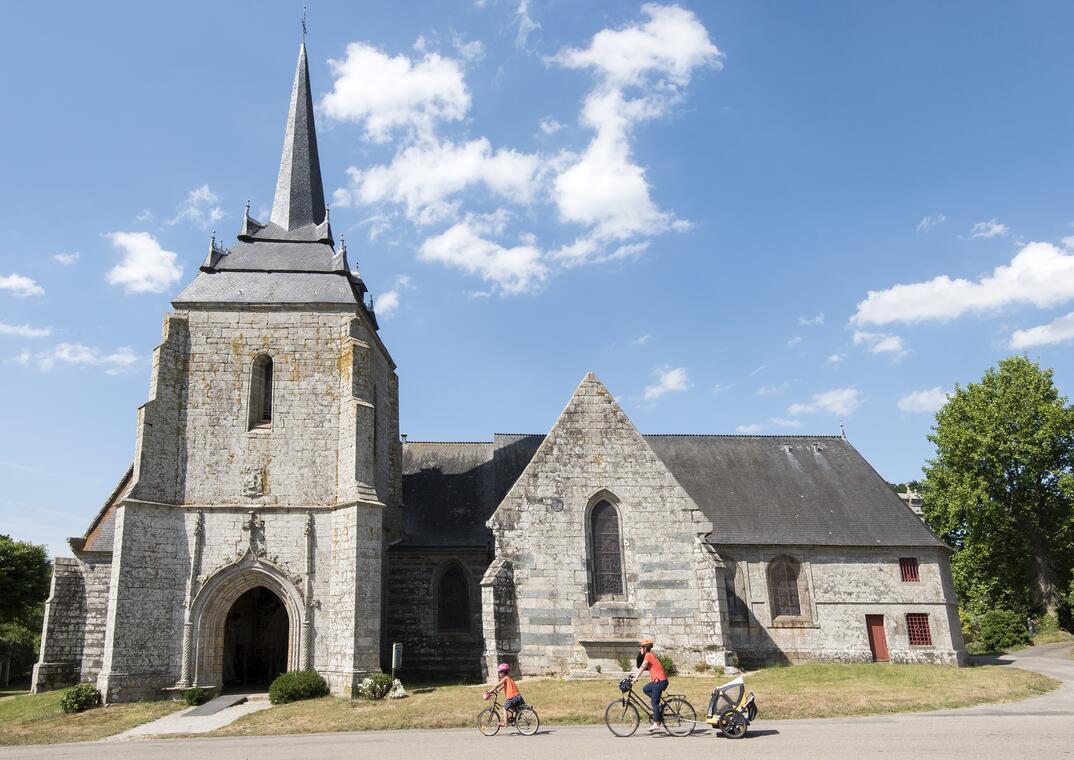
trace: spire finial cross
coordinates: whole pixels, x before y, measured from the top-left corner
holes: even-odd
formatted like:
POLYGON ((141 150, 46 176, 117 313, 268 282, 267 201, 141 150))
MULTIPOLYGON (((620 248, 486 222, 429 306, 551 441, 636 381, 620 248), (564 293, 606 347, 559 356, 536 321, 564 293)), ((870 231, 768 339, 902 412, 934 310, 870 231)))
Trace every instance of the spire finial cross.
POLYGON ((308 14, 308 2, 304 2, 302 19, 301 23, 302 27, 302 35, 303 43, 305 42, 308 30, 307 28, 308 14))

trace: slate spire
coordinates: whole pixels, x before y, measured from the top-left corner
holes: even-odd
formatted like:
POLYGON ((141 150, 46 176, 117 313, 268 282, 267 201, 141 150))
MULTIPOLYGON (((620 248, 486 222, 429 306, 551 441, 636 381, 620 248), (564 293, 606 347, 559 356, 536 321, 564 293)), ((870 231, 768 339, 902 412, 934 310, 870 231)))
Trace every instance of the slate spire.
POLYGON ((292 92, 280 166, 270 221, 287 231, 313 224, 321 225, 325 220, 325 202, 317 148, 313 107, 305 45, 303 41, 300 48, 292 92))

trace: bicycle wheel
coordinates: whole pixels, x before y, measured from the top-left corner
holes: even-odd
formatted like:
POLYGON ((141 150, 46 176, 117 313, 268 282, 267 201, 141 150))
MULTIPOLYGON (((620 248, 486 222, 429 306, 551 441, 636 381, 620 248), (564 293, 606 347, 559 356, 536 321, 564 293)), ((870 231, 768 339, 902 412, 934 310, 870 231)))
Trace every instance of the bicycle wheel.
POLYGON ((731 739, 737 739, 741 738, 746 734, 747 728, 747 721, 738 711, 732 708, 727 708, 719 715, 717 724, 724 736, 731 739))
POLYGON ((477 718, 477 726, 484 736, 493 736, 500 730, 500 717, 497 710, 491 706, 481 711, 477 718))
POLYGON ((607 706, 605 713, 605 722, 610 731, 615 735, 621 737, 627 737, 633 735, 639 726, 640 720, 637 708, 632 704, 623 700, 615 700, 607 706))
POLYGON ((693 732, 696 724, 696 713, 693 707, 685 698, 676 696, 669 698, 663 702, 662 715, 662 721, 665 729, 673 736, 688 736, 693 732))
POLYGON ((536 712, 532 707, 524 706, 516 712, 514 721, 516 730, 521 734, 527 736, 533 735, 538 731, 540 723, 539 718, 536 712))

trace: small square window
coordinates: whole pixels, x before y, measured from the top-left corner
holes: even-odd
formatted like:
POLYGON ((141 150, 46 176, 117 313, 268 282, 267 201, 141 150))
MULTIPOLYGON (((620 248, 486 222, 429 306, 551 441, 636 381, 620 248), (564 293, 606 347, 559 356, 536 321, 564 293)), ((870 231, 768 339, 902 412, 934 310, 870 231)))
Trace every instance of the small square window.
POLYGON ((900 558, 899 563, 900 561, 901 578, 903 582, 913 582, 915 583, 920 581, 918 562, 917 558, 900 558))
POLYGON ((931 646, 932 642, 927 613, 908 613, 906 616, 907 627, 909 638, 909 642, 911 646, 931 646))

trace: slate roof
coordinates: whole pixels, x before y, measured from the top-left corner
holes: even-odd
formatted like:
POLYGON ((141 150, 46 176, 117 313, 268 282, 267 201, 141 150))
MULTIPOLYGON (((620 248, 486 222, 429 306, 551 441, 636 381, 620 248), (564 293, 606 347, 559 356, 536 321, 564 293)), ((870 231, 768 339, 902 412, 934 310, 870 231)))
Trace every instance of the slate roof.
POLYGON ((259 272, 242 271, 238 272, 219 271, 214 273, 201 272, 172 302, 177 307, 209 303, 266 304, 345 304, 353 307, 359 305, 358 297, 350 278, 329 273, 259 272))
MULTIPOLYGON (((715 526, 708 540, 715 545, 755 545, 945 546, 909 509, 847 440, 835 436, 804 436, 645 435, 646 441, 715 526)), ((492 534, 484 524, 530 461, 544 435, 497 435, 492 442, 458 443, 409 442, 404 445, 403 496, 405 507, 405 546, 487 546, 492 534)))

